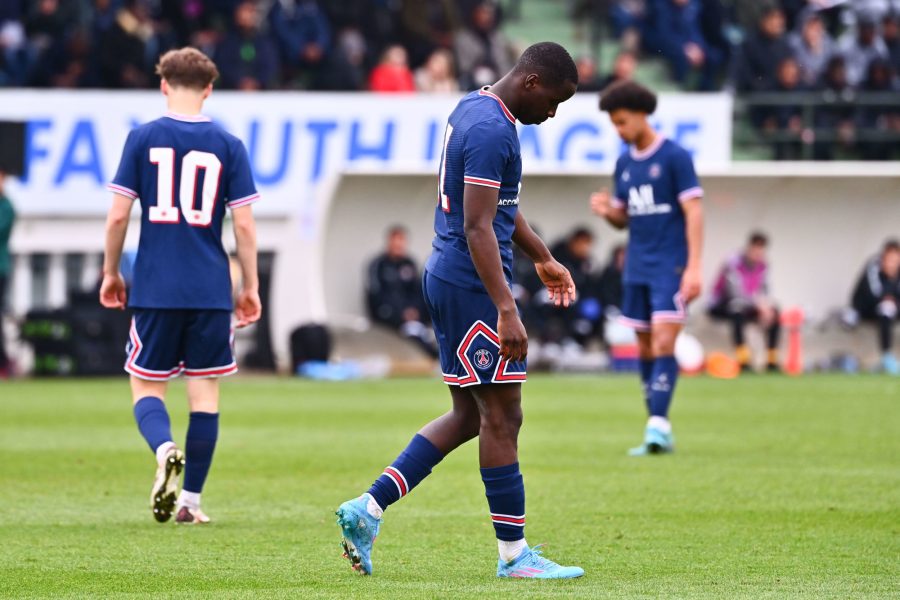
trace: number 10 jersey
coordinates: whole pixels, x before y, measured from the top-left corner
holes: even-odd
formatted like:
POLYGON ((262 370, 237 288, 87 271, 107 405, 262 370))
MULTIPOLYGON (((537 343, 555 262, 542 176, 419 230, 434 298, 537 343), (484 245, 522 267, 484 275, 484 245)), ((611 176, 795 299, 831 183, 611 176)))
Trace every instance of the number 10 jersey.
POLYGON ((134 308, 179 309, 232 309, 232 291, 228 259, 221 238, 226 206, 232 209, 251 204, 260 198, 254 184, 246 150, 241 141, 203 116, 186 117, 170 113, 163 117, 132 130, 127 137, 117 174, 108 187, 113 192, 140 202, 142 210, 140 238, 128 306, 134 308))

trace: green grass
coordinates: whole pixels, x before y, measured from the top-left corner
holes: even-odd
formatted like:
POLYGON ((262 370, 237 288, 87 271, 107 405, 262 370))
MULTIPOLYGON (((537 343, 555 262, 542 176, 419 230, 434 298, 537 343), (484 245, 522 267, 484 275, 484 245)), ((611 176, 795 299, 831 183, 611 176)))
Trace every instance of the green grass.
MULTIPOLYGON (((679 446, 676 456, 630 459, 623 452, 639 440, 643 419, 633 378, 535 378, 525 386, 525 421, 520 459, 526 479, 530 543, 549 542, 548 556, 586 569, 585 579, 562 582, 495 580, 496 549, 477 466, 477 446, 471 443, 444 460, 429 480, 388 511, 376 549, 374 577, 358 578, 340 557, 333 508, 364 490, 420 426, 447 406, 447 392, 435 381, 411 380, 325 385, 284 379, 235 379, 225 383, 220 442, 203 505, 216 522, 208 527, 182 528, 154 523, 146 503, 155 463, 133 425, 125 380, 0 383, 0 595, 21 597, 132 596, 232 598, 595 598, 599 597, 810 598, 898 597, 900 581, 900 380, 877 377, 750 377, 731 382, 702 379, 683 379, 674 411, 679 446)), ((169 394, 174 428, 181 439, 187 417, 180 383, 169 394)))

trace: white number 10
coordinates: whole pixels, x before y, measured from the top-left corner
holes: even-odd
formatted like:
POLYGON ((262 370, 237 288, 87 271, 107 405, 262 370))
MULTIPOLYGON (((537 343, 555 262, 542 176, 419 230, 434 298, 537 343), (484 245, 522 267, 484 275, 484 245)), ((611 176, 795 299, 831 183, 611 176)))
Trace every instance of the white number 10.
MULTIPOLYGON (((216 154, 194 150, 186 154, 182 160, 181 177, 179 188, 179 197, 180 211, 190 226, 207 227, 211 224, 221 175, 222 165, 216 154), (200 197, 200 210, 195 207, 197 192, 196 187, 199 169, 204 169, 205 175, 200 197)), ((174 202, 174 181, 175 153, 173 148, 150 148, 149 154, 150 162, 158 166, 157 197, 157 204, 149 208, 149 220, 154 223, 179 223, 179 211, 174 202)))

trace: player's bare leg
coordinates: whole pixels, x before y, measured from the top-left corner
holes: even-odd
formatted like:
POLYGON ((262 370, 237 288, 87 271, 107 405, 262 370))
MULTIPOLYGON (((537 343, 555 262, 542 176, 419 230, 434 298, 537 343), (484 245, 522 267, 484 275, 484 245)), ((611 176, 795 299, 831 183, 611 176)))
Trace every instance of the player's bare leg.
POLYGON ((642 456, 650 454, 662 454, 674 451, 674 440, 671 423, 668 418, 668 411, 677 381, 678 367, 674 357, 675 341, 683 326, 681 323, 664 322, 654 322, 651 326, 651 332, 638 332, 640 352, 642 360, 649 352, 653 360, 653 370, 646 384, 646 395, 649 417, 645 431, 643 444, 629 451, 632 456, 642 456))
POLYGON ((148 381, 131 375, 131 385, 135 417, 141 432, 156 455, 157 467, 151 491, 151 508, 154 518, 159 522, 169 521, 175 508, 179 476, 185 466, 185 456, 172 440, 168 415, 165 408, 164 401, 168 384, 164 381, 148 381))
POLYGON ((205 524, 210 522, 209 518, 201 509, 201 492, 211 465, 218 434, 219 392, 219 381, 215 378, 192 378, 187 380, 187 392, 190 409, 190 419, 185 447, 186 463, 183 488, 178 498, 176 508, 176 523, 185 524, 205 524))
POLYGON ((474 397, 468 388, 461 388, 448 385, 452 399, 452 407, 450 411, 432 421, 419 430, 419 434, 426 438, 445 455, 449 453, 461 445, 478 436, 481 425, 480 413, 474 397))

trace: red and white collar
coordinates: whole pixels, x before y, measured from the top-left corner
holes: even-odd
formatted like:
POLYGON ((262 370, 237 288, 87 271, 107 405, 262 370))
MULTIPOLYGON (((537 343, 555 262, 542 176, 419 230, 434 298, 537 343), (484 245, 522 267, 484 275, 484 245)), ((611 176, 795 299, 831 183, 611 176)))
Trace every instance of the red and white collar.
POLYGON ((497 101, 503 111, 505 115, 511 123, 516 124, 516 119, 511 112, 504 103, 501 98, 487 90, 489 86, 486 86, 479 90, 479 95, 488 96, 492 98, 497 101))
POLYGON ((643 150, 639 150, 634 146, 630 149, 631 157, 635 160, 642 161, 647 159, 654 155, 664 143, 666 139, 662 134, 657 134, 655 140, 648 147, 643 150))
POLYGON ((212 120, 206 116, 201 114, 195 115, 185 115, 179 114, 171 111, 167 111, 164 116, 176 120, 186 122, 209 122, 212 120))

